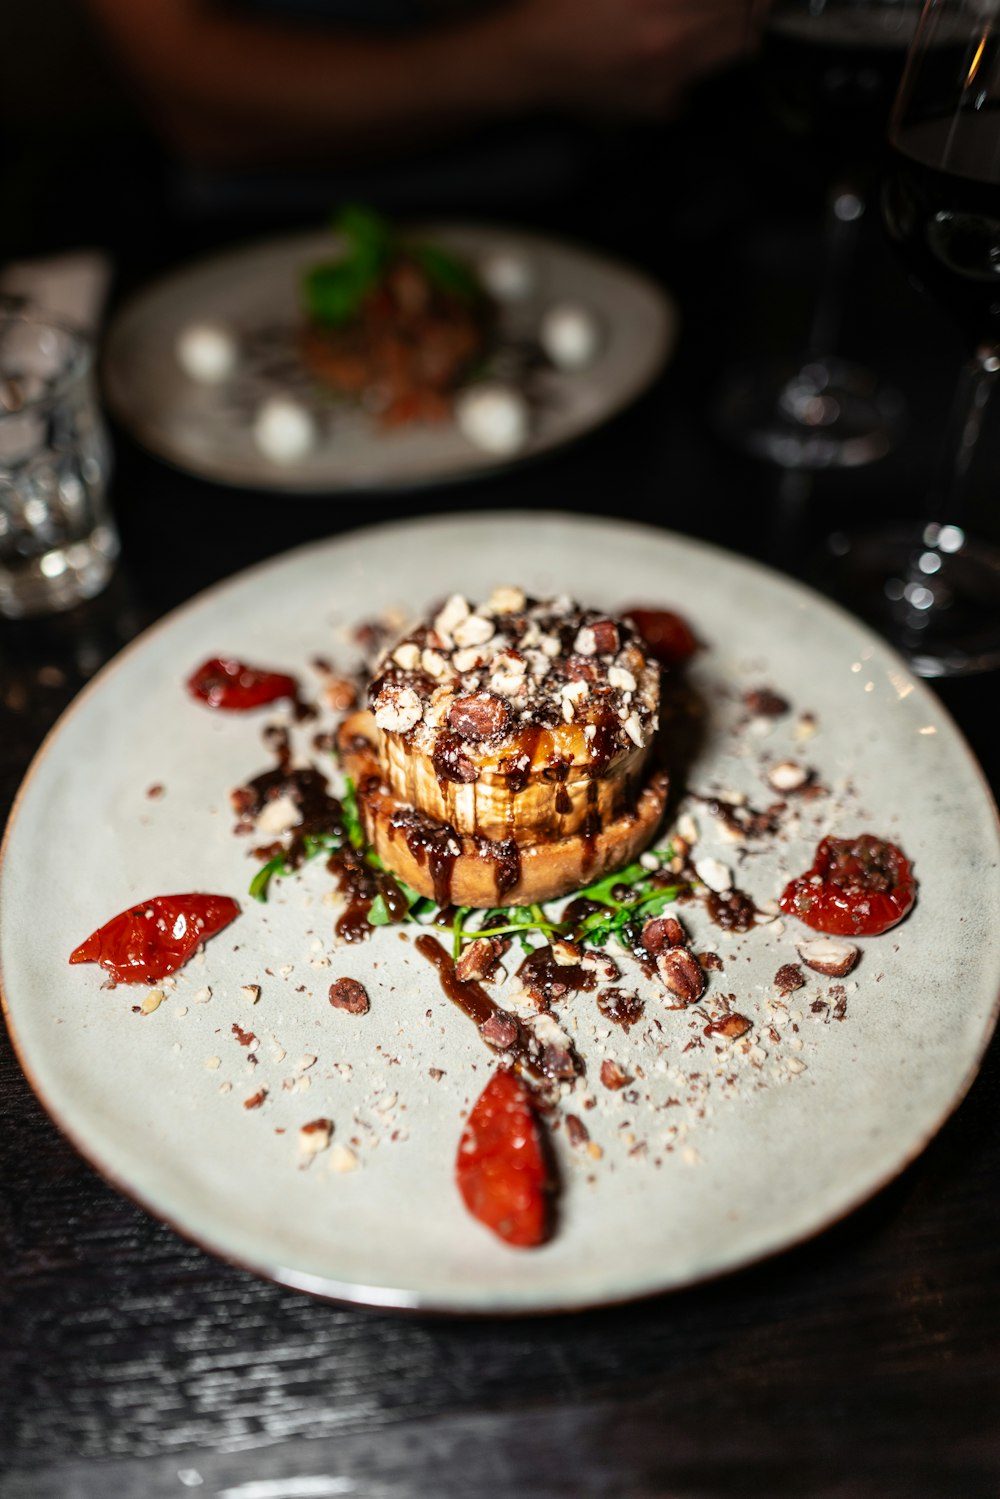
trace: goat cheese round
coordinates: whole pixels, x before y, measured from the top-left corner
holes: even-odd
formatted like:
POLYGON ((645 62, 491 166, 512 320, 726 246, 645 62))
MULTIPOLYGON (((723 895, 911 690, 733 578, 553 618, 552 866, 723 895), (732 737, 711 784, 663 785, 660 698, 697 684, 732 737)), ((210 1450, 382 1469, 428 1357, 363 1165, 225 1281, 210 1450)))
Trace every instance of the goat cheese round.
POLYGON ((316 443, 316 427, 313 417, 302 404, 288 396, 273 396, 262 402, 257 411, 253 427, 254 440, 261 451, 274 462, 282 464, 294 463, 304 457, 316 443))
POLYGON ((566 371, 582 369, 593 361, 600 343, 600 330, 596 319, 585 307, 575 304, 565 303, 552 306, 543 317, 539 331, 539 340, 546 355, 557 368, 566 371))
POLYGON ((522 301, 529 297, 535 289, 537 281, 536 267, 528 257, 512 249, 500 249, 483 256, 477 266, 480 280, 490 294, 501 302, 511 302, 522 301))
POLYGON ((182 369, 192 379, 203 384, 218 384, 230 377, 236 366, 238 350, 236 340, 231 331, 222 324, 205 322, 192 324, 184 328, 178 336, 175 348, 176 356, 182 369))
POLYGON ((528 405, 523 396, 514 388, 497 382, 484 382, 459 393, 455 401, 455 421, 460 432, 477 447, 496 456, 511 456, 523 448, 528 439, 530 422, 528 405))

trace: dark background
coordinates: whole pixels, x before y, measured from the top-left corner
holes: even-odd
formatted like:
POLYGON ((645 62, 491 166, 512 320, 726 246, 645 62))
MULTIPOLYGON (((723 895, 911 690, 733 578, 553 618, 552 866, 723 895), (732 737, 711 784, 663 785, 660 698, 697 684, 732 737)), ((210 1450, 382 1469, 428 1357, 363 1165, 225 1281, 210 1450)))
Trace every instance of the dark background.
MULTIPOLYGON (((634 1307, 511 1323, 402 1317, 315 1302, 222 1265, 151 1220, 95 1177, 42 1114, 2 1037, 0 1041, 0 1494, 6 1499, 238 1494, 247 1499, 351 1493, 397 1499, 471 1494, 707 1498, 724 1495, 983 1499, 999 1490, 997 1261, 1000 1071, 994 1046, 968 1098, 923 1156, 873 1202, 811 1243, 737 1276, 634 1307)), ((746 71, 737 71, 699 91, 682 117, 666 126, 596 131, 545 127, 546 156, 531 155, 531 141, 474 141, 441 161, 374 175, 369 196, 391 210, 458 216, 485 212, 476 153, 494 150, 490 215, 570 235, 641 264, 671 288, 685 320, 678 356, 635 408, 573 448, 489 480, 416 494, 279 499, 216 487, 166 468, 117 432, 113 499, 126 550, 112 587, 94 603, 38 625, 0 624, 0 812, 5 812, 39 740, 80 686, 119 646, 163 612, 236 569, 299 543, 372 522, 443 510, 540 508, 625 516, 718 542, 802 577, 814 578, 830 527, 915 512, 936 461, 962 346, 942 315, 907 284, 869 214, 851 284, 841 348, 874 364, 905 396, 911 416, 904 443, 869 469, 799 481, 739 456, 717 438, 710 412, 720 379, 740 357, 794 348, 807 323, 819 275, 821 185, 806 147, 775 134, 746 71)), ((166 266, 244 237, 322 224, 344 183, 287 182, 277 201, 264 185, 193 182, 154 142, 73 6, 36 0, 0 15, 0 259, 96 244, 114 257, 112 306, 166 266)), ((996 787, 995 675, 939 688, 996 787)), ((997 413, 974 473, 977 525, 997 536, 997 413)))

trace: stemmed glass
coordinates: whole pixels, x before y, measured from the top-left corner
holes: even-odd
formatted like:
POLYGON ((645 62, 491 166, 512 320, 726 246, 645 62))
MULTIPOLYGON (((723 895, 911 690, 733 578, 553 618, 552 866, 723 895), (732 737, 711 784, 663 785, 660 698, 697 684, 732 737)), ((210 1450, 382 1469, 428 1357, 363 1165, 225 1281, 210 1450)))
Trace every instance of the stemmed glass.
POLYGON ((889 239, 921 287, 944 307, 966 337, 971 354, 956 391, 940 478, 930 487, 925 518, 908 527, 830 540, 835 559, 831 590, 884 631, 924 677, 962 675, 1000 665, 1000 550, 965 531, 970 471, 991 390, 1000 371, 1000 0, 926 0, 890 120, 888 161, 882 188, 882 212, 889 239))
POLYGON ((759 66, 773 115, 790 134, 809 137, 812 158, 827 184, 820 292, 799 358, 752 362, 726 379, 715 410, 720 431, 734 444, 785 469, 811 470, 867 464, 889 452, 899 427, 900 400, 882 387, 874 374, 836 354, 845 293, 863 217, 872 161, 872 141, 882 138, 922 0, 771 0, 764 17, 759 66))

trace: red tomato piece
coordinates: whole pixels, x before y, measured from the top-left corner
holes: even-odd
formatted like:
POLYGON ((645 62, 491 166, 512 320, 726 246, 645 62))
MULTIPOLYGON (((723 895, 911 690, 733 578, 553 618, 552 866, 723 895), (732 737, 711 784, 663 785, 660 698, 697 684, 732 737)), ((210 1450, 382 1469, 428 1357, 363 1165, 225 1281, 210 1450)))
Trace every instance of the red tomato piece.
POLYGON ((817 930, 841 936, 877 936, 903 919, 914 904, 916 887, 908 859, 897 846, 868 833, 851 839, 825 838, 818 845, 812 867, 788 884, 780 900, 781 909, 817 930))
POLYGON ((459 1190, 470 1213, 507 1243, 516 1247, 535 1247, 546 1240, 549 1230, 549 1204, 552 1187, 541 1129, 533 1107, 530 1091, 515 1073, 501 1070, 494 1074, 472 1108, 461 1137, 456 1160, 456 1177, 459 1190))
POLYGON ((188 680, 186 685, 191 694, 211 707, 229 711, 246 711, 286 697, 294 701, 298 699, 298 684, 295 678, 285 674, 254 668, 234 659, 214 658, 205 662, 188 680))
POLYGON ((676 612, 637 607, 624 610, 623 615, 631 619, 652 656, 663 665, 670 667, 683 664, 702 647, 685 619, 676 612))
POLYGON ((154 897, 116 916, 93 933, 71 953, 70 964, 94 962, 104 967, 117 983, 153 983, 180 968, 194 953, 200 945, 228 925, 239 913, 239 904, 228 896, 191 893, 154 897))

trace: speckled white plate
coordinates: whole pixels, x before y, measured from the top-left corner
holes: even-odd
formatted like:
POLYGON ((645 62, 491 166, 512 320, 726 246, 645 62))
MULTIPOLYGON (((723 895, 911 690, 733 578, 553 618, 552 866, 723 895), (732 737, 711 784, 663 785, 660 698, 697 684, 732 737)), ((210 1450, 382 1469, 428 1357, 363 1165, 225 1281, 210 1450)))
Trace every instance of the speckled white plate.
MULTIPOLYGON (((998 833, 994 806, 968 749, 932 695, 872 635, 807 591, 740 559, 664 533, 591 519, 513 515, 429 520, 367 532, 291 553, 212 590, 163 621, 107 667, 58 724, 26 778, 5 841, 0 879, 2 982, 9 1024, 24 1068, 53 1118, 101 1172, 157 1215, 215 1252, 300 1289, 387 1306, 493 1313, 581 1307, 678 1287, 748 1263, 813 1234, 870 1196, 919 1152, 966 1092, 993 1026, 1000 983, 998 833), (310 659, 345 660, 345 627, 389 605, 416 610, 454 588, 482 597, 498 581, 517 581, 542 596, 566 589, 602 607, 668 603, 686 612, 707 644, 691 675, 706 704, 705 736, 690 776, 697 792, 743 791, 756 806, 771 800, 761 766, 792 755, 814 768, 829 794, 805 803, 783 842, 739 862, 738 881, 761 903, 804 866, 820 833, 872 831, 899 840, 913 860, 921 890, 911 918, 887 935, 864 942, 862 961, 839 996, 819 976, 778 1007, 772 977, 794 954, 792 925, 725 937, 697 906, 683 908, 696 950, 717 948, 726 966, 711 983, 755 1023, 744 1047, 703 1041, 704 1017, 670 1010, 649 986, 644 1019, 629 1034, 603 1023, 588 993, 559 1010, 586 1061, 594 1107, 572 1100, 601 1158, 554 1134, 563 1183, 559 1228, 549 1245, 530 1253, 506 1249, 463 1212, 451 1171, 464 1111, 493 1064, 470 1022, 445 999, 430 968, 394 928, 357 947, 334 950, 327 878, 318 866, 278 887, 266 907, 244 898, 241 919, 210 943, 152 1015, 132 1013, 144 989, 103 990, 98 968, 67 966, 67 953, 105 918, 152 894, 195 888, 243 895, 253 866, 233 832, 227 790, 267 766, 259 717, 213 715, 184 694, 183 677, 206 656, 226 652, 309 676, 310 659), (299 1167, 297 1129, 322 1115, 359 1161, 351 1174, 331 1170, 332 1150, 299 1167), (767 684, 794 705, 782 720, 746 727, 741 694, 767 684), (333 1011, 325 997, 332 977, 357 975, 372 995, 366 1018, 333 1011), (634 1086, 611 1094, 596 1079, 607 1054, 634 1076, 634 1086), (259 1036, 258 1065, 251 1071, 233 1025, 259 1036), (247 1112, 243 1101, 266 1086, 264 1106, 247 1112), (240 995, 245 983, 262 985, 256 1007, 240 995), (816 714, 815 737, 799 738, 807 713, 816 714)), ((737 858, 702 806, 700 855, 737 858)))
MULTIPOLYGON (((112 411, 143 445, 177 466, 221 483, 300 493, 319 493, 362 488, 397 488, 470 477, 510 464, 474 446, 450 423, 385 431, 343 405, 313 400, 301 370, 289 373, 297 392, 315 406, 321 431, 317 445, 300 460, 286 465, 273 462, 256 447, 242 380, 212 388, 189 380, 178 365, 174 351, 178 334, 189 324, 210 320, 228 324, 242 339, 264 327, 294 328, 300 320, 299 287, 304 270, 333 255, 338 240, 330 233, 310 234, 241 248, 185 268, 141 291, 123 308, 109 330, 103 361, 104 390, 112 411)), ((594 361, 576 373, 549 370, 537 376, 532 431, 517 460, 536 456, 580 436, 614 415, 643 391, 673 351, 678 331, 677 309, 665 291, 635 269, 579 247, 520 230, 488 226, 434 224, 424 230, 429 237, 475 262, 496 251, 524 257, 534 271, 535 287, 528 299, 501 308, 501 334, 507 342, 535 335, 541 315, 555 303, 580 303, 594 314, 602 332, 594 361)), ((285 389, 285 381, 253 381, 260 395, 285 389)))

